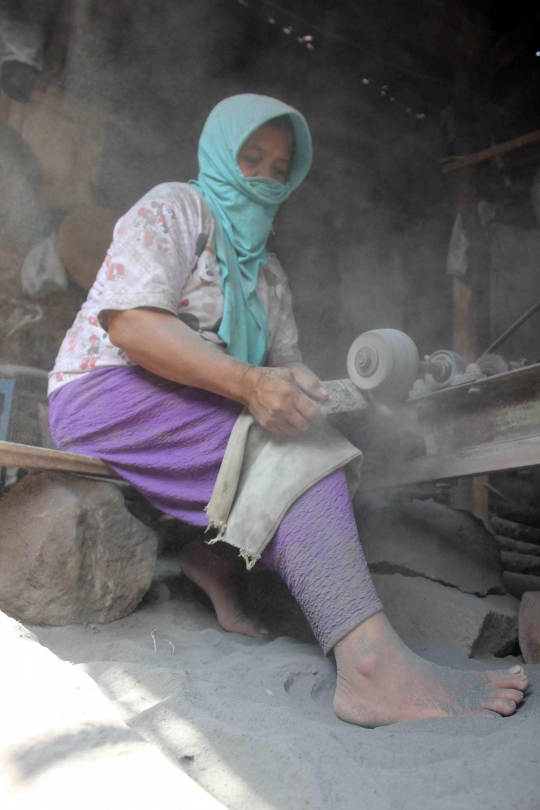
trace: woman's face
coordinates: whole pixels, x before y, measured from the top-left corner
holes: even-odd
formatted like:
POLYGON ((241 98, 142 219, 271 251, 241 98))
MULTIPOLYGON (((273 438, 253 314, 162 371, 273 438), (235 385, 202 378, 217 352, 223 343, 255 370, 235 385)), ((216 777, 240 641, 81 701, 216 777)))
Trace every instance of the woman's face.
POLYGON ((292 152, 290 139, 287 133, 274 128, 271 124, 264 124, 248 137, 240 149, 237 161, 240 169, 245 177, 258 177, 276 180, 283 185, 286 181, 291 162, 292 152))

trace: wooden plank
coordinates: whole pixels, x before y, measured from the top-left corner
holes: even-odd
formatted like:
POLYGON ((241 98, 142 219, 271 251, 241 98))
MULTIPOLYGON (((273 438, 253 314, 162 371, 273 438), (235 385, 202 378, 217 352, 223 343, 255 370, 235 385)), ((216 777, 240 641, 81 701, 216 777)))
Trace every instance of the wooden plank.
POLYGON ((476 310, 476 296, 469 280, 453 277, 453 348, 464 360, 466 364, 473 362, 477 356, 477 348, 478 344, 476 310))
POLYGON ((44 64, 43 69, 46 74, 55 76, 61 78, 63 73, 68 51, 73 15, 73 0, 63 0, 59 11, 57 15, 55 27, 51 39, 44 56, 44 64))
POLYGON ((15 467, 26 469, 32 469, 53 470, 118 478, 114 471, 104 462, 98 458, 39 447, 8 442, 0 440, 0 466, 15 467))
POLYGON ((365 491, 380 489, 386 489, 420 483, 454 479, 487 474, 491 472, 521 468, 540 464, 540 435, 513 441, 492 442, 460 450, 454 453, 426 456, 394 465, 389 470, 387 474, 382 474, 375 471, 370 472, 368 466, 362 477, 361 489, 365 491))
POLYGON ((531 144, 540 142, 540 129, 503 143, 466 156, 454 156, 443 166, 443 172, 446 173, 464 168, 465 167, 485 161, 531 144))

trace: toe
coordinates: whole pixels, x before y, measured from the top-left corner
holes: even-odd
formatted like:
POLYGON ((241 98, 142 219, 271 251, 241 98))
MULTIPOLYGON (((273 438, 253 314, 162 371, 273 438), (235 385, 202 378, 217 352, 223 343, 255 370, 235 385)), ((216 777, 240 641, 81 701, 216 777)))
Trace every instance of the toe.
POLYGON ((496 712, 503 716, 511 716, 516 710, 516 704, 514 701, 500 698, 493 698, 482 703, 483 708, 496 712))
POLYGON ((243 621, 238 623, 235 630, 232 632, 237 632, 255 638, 264 638, 268 636, 268 632, 265 628, 258 626, 251 621, 247 618, 243 621))
POLYGON ((520 665, 516 665, 508 670, 509 673, 513 675, 524 675, 525 673, 524 669, 520 665))
POLYGON ((264 634, 261 629, 256 627, 248 620, 244 622, 239 622, 233 627, 232 632, 234 632, 249 636, 253 638, 263 638, 264 634))
POLYGON ((498 689, 493 691, 492 695, 489 698, 494 699, 510 700, 516 704, 522 703, 524 697, 523 692, 513 689, 498 689))
POLYGON ((521 667, 515 667, 511 669, 519 669, 519 672, 507 671, 493 671, 482 673, 483 676, 493 688, 505 689, 515 689, 522 692, 526 690, 528 685, 528 680, 527 676, 521 667))

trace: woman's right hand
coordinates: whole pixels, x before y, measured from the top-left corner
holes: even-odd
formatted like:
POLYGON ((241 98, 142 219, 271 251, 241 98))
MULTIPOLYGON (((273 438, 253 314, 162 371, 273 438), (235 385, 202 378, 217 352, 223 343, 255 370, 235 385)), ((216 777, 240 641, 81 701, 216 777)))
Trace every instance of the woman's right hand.
POLYGON ((107 313, 107 329, 112 343, 124 351, 131 361, 159 376, 172 381, 210 391, 246 405, 254 417, 264 428, 280 436, 292 436, 324 421, 325 415, 313 400, 325 401, 329 395, 316 379, 295 369, 281 367, 273 368, 250 366, 217 350, 171 313, 141 308, 107 313))
POLYGON ((315 379, 301 372, 281 367, 272 368, 251 366, 244 375, 243 384, 243 399, 251 414, 262 427, 271 432, 281 436, 293 436, 323 422, 326 416, 313 400, 326 401, 328 394, 322 385, 315 379))

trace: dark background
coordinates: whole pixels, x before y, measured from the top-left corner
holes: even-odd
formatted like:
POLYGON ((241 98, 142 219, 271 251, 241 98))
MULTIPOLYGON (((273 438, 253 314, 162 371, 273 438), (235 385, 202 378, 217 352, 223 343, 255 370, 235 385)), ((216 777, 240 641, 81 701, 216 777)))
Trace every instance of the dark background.
MULTIPOLYGON (((152 186, 165 181, 185 181, 197 174, 196 151, 198 136, 208 112, 224 96, 251 91, 275 96, 302 110, 312 129, 316 159, 308 179, 278 214, 273 243, 290 278, 306 361, 325 378, 343 375, 347 348, 356 335, 370 328, 390 326, 405 329, 417 342, 422 353, 452 346, 452 280, 445 270, 448 245, 455 214, 455 174, 443 174, 441 160, 459 152, 465 141, 469 153, 539 128, 540 24, 529 3, 498 4, 423 0, 407 4, 396 0, 265 2, 261 0, 95 0, 77 3, 61 80, 69 92, 92 102, 109 104, 113 111, 106 130, 99 184, 99 203, 125 210, 152 186), (466 83, 468 102, 465 116, 456 101, 456 85, 466 83), (297 38, 311 35, 313 51, 297 38)), ((480 166, 476 178, 476 197, 494 206, 498 225, 537 229, 529 194, 540 156, 535 146, 480 166)), ((38 16, 51 33, 60 3, 15 3, 18 13, 38 16)))

